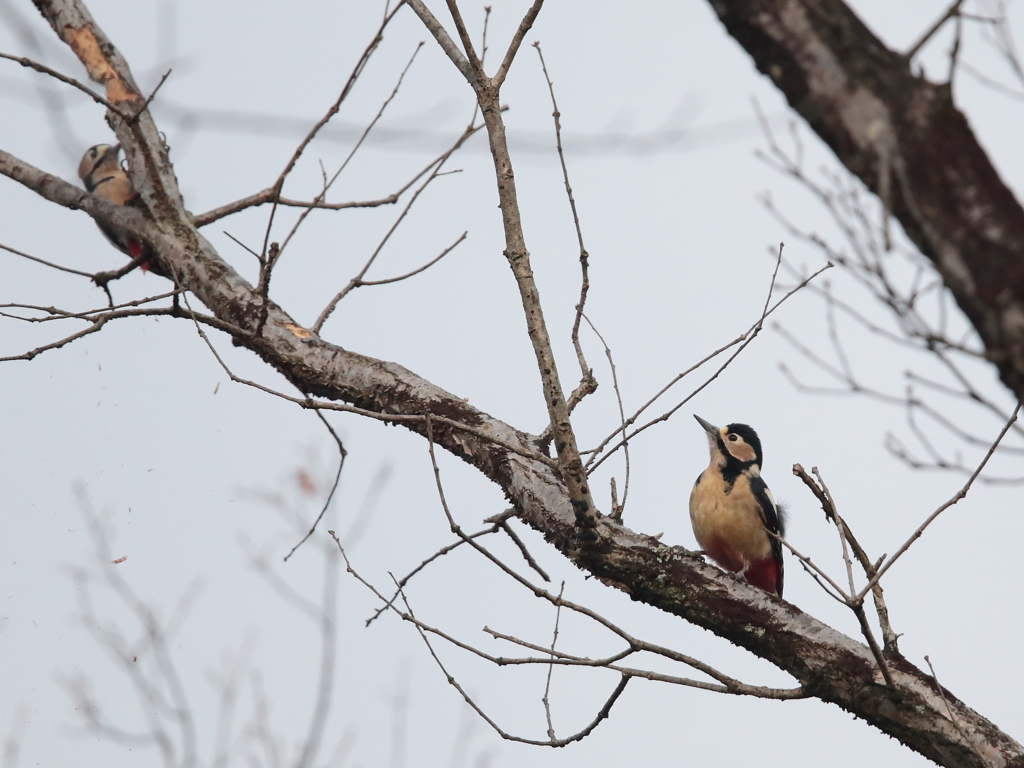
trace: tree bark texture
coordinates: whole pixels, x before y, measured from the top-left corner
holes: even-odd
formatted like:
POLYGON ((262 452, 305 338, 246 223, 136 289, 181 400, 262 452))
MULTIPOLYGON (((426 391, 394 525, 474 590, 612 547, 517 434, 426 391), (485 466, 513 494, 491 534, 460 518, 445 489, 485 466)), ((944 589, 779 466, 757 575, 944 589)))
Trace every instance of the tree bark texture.
POLYGON ((839 160, 882 200, 923 254, 932 262, 982 340, 988 359, 997 366, 1001 380, 1020 400, 1024 400, 1024 210, 994 168, 963 115, 953 103, 951 84, 936 84, 913 74, 909 58, 886 47, 841 0, 708 0, 729 33, 750 54, 759 70, 770 78, 794 108, 835 153, 839 160))
MULTIPOLYGON (((271 301, 262 324, 263 300, 257 290, 231 268, 197 230, 192 217, 184 208, 167 152, 147 111, 135 121, 109 116, 128 157, 131 175, 146 211, 114 206, 0 151, 0 172, 59 205, 82 209, 99 221, 128 229, 153 247, 173 279, 205 305, 216 320, 211 322, 255 353, 310 397, 329 405, 342 402, 427 434, 427 413, 435 419, 429 426, 434 442, 475 467, 503 490, 521 520, 534 528, 577 566, 638 600, 705 628, 792 674, 809 694, 840 706, 943 766, 1024 766, 1024 748, 900 656, 888 659, 896 689, 885 686, 869 649, 782 600, 726 575, 686 549, 668 546, 601 516, 584 545, 570 492, 550 457, 539 454, 539 438, 498 420, 399 365, 346 350, 299 326, 285 311, 271 301)), ((102 54, 86 66, 106 78, 111 102, 110 82, 137 94, 126 64, 78 0, 35 0, 61 39, 93 39, 90 55, 102 54)), ((942 96, 935 86, 917 84, 935 98, 922 106, 928 120, 942 96)), ((959 265, 966 257, 954 242, 950 258, 959 265)), ((968 299, 979 295, 978 279, 972 278, 968 299)), ((786 71, 795 66, 792 56, 785 58, 786 71)), ((872 55, 893 58, 883 49, 872 55)), ((874 105, 878 100, 869 93, 864 98, 874 105)), ((958 231, 959 237, 982 237, 958 231)), ((900 205, 910 205, 905 194, 900 205)))

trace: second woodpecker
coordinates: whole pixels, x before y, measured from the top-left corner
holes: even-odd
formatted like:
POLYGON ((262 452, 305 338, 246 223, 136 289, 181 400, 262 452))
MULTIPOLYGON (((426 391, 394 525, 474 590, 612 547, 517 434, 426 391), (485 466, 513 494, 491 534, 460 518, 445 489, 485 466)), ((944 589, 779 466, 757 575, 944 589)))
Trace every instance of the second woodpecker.
POLYGON ((783 515, 760 473, 763 458, 761 444, 756 432, 747 425, 734 423, 720 428, 694 416, 707 433, 710 450, 710 464, 697 479, 689 500, 690 517, 697 542, 707 555, 723 569, 743 575, 751 584, 781 597, 783 592, 783 567, 782 544, 773 534, 782 537, 784 533, 783 515))
MULTIPOLYGON (((113 204, 125 205, 137 194, 129 177, 121 167, 119 158, 120 152, 120 144, 110 145, 100 144, 89 148, 81 159, 78 174, 87 191, 113 204)), ((144 244, 120 228, 113 228, 98 222, 98 227, 112 244, 132 259, 139 259, 149 250, 144 244)), ((143 271, 154 268, 155 262, 148 259, 141 262, 140 267, 143 271)), ((154 269, 155 273, 160 274, 159 270, 154 269)))

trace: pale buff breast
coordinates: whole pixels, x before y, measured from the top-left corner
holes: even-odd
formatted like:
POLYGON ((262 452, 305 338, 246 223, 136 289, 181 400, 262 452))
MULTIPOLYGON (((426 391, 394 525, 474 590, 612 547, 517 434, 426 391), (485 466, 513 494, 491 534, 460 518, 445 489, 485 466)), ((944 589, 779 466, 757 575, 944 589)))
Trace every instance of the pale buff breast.
POLYGON ((742 479, 738 480, 726 494, 727 487, 718 470, 710 469, 705 471, 691 493, 689 505, 691 521, 696 539, 701 548, 721 566, 730 570, 739 570, 746 564, 757 562, 771 556, 771 542, 761 518, 759 503, 742 479))
POLYGON ((94 194, 114 204, 123 205, 134 196, 134 189, 128 176, 119 169, 107 174, 99 180, 94 190, 94 194))

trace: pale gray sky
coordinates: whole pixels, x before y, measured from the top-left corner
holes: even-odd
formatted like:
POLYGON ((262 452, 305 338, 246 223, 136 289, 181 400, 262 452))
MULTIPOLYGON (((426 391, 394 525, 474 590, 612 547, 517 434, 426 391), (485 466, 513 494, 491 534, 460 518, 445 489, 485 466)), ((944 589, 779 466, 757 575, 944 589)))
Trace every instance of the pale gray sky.
MULTIPOLYGON (((218 701, 210 683, 247 642, 286 755, 307 730, 319 651, 313 623, 285 603, 248 563, 253 548, 266 552, 275 573, 311 600, 319 600, 321 559, 313 543, 282 564, 297 534, 253 495, 262 490, 294 492, 296 467, 325 478, 333 473, 334 447, 314 415, 228 380, 189 322, 145 319, 111 324, 100 333, 30 362, 0 365, 0 586, 0 739, 22 727, 20 765, 155 765, 160 758, 86 732, 66 687, 86 678, 113 722, 134 729, 144 722, 129 681, 81 622, 72 568, 95 568, 89 536, 74 490, 78 483, 109 528, 118 574, 163 617, 197 581, 202 587, 169 647, 195 718, 202 764, 210 763, 218 701)), ((788 237, 755 197, 766 190, 792 221, 834 237, 827 215, 807 194, 753 157, 764 146, 751 103, 755 99, 785 137, 787 107, 701 2, 549 3, 526 41, 541 40, 562 114, 567 159, 591 261, 589 315, 613 349, 628 412, 673 376, 747 328, 762 307, 773 265, 768 251, 783 239, 792 262, 816 270, 822 254, 788 237)), ((587 739, 562 751, 504 743, 460 701, 410 627, 390 616, 363 628, 376 603, 363 586, 341 573, 336 684, 321 765, 343 737, 350 745, 345 766, 669 766, 704 763, 808 766, 925 765, 924 759, 838 709, 815 701, 770 703, 633 680, 607 720, 587 739), (396 753, 395 696, 409 698, 396 753)), ((117 3, 89 5, 147 90, 174 67, 154 103, 189 209, 198 213, 271 185, 303 133, 332 102, 379 20, 379 3, 117 3)), ((716 423, 748 422, 762 434, 767 482, 791 510, 790 541, 837 574, 843 573, 835 536, 789 466, 818 466, 858 536, 874 557, 894 552, 921 520, 960 486, 961 476, 908 471, 883 449, 886 431, 909 434, 900 409, 857 398, 807 397, 777 371, 782 360, 809 382, 827 383, 776 333, 766 330, 712 387, 633 445, 627 525, 693 547, 685 499, 706 458, 706 443, 692 411, 716 423)), ((468 241, 416 280, 353 292, 325 326, 324 336, 352 350, 397 362, 522 430, 542 431, 545 414, 515 287, 504 258, 492 173, 482 134, 450 163, 464 172, 440 179, 423 196, 368 277, 398 275, 428 260, 468 229, 468 241)), ((966 500, 945 514, 885 580, 890 611, 906 657, 922 667, 928 653, 943 684, 1010 734, 1024 734, 1016 682, 1024 678, 1016 582, 1022 521, 1019 489, 977 485, 966 500)), ((336 121, 339 130, 313 146, 285 189, 295 198, 316 194, 320 161, 334 169, 387 94, 418 41, 428 40, 378 130, 341 179, 332 200, 377 198, 392 192, 459 133, 472 113, 471 92, 413 15, 403 10, 336 121)), ((356 569, 383 588, 451 539, 435 492, 425 442, 399 428, 335 415, 349 455, 330 526, 345 532, 383 467, 392 471, 367 528, 351 553, 356 569)), ((576 244, 551 133, 550 104, 534 50, 524 45, 503 93, 526 233, 566 387, 578 376, 568 337, 579 281, 576 244)), ((495 654, 516 652, 481 632, 482 626, 548 644, 554 615, 477 556, 453 553, 412 582, 408 594, 419 617, 495 654)), ((11 62, 0 62, 0 148, 69 180, 85 147, 113 139, 97 104, 11 62), (38 87, 65 100, 70 134, 48 118, 38 87)), ((301 323, 308 323, 358 269, 399 211, 387 207, 314 216, 290 245, 273 283, 274 298, 301 323)), ((746 682, 788 686, 788 676, 707 633, 592 582, 527 531, 532 552, 573 601, 587 603, 637 635, 708 661, 746 682)), ((0 243, 83 270, 109 269, 123 263, 86 215, 56 208, 8 180, 1 180, 0 243)), ((494 669, 451 647, 439 646, 448 668, 507 731, 544 739, 543 669, 494 669)), ((960 77, 955 94, 1011 187, 1024 180, 1019 140, 1022 105, 960 77)), ((72 308, 97 307, 103 297, 83 281, 0 252, 0 300, 72 308)), ((0 7, 0 51, 37 58, 75 77, 85 76, 28 3, 6 0, 0 7), (39 53, 19 31, 15 11, 44 47, 39 53)), ((613 673, 558 669, 551 685, 556 732, 563 737, 587 724, 618 679, 613 673)), ((469 531, 505 507, 500 492, 467 466, 446 455, 440 461, 451 510, 469 531)), ((890 45, 905 49, 945 8, 945 1, 908 4, 859 1, 851 4, 890 45)), ((907 353, 846 327, 851 362, 865 381, 901 393, 907 353)), ((602 348, 589 332, 583 338, 602 388, 576 411, 581 446, 591 447, 616 426, 617 411, 602 348)), ((260 208, 216 223, 204 231, 225 259, 252 277, 256 262, 223 233, 258 248, 269 211, 260 208)), ((855 618, 828 598, 789 558, 786 598, 848 634, 856 634, 855 618)), ((779 310, 778 321, 827 353, 823 305, 805 292, 779 310)), ((559 647, 592 657, 621 647, 594 626, 564 616, 559 647)), ((236 374, 290 392, 283 379, 223 336, 210 337, 236 374)), ((0 356, 53 340, 60 328, 3 321, 0 356)), ((490 27, 491 61, 503 49, 526 4, 495 2, 490 27)), ((109 590, 96 587, 97 627, 138 628, 109 590)), ((162 290, 161 277, 133 274, 112 289, 119 300, 162 290)), ((997 59, 972 30, 963 49, 968 61, 1002 78, 997 59)), ((811 173, 837 165, 805 127, 798 124, 811 173)), ((611 460, 592 481, 605 511, 609 476, 624 479, 621 461, 611 460)), ((939 78, 950 40, 942 35, 920 59, 939 78)), ((826 277, 867 311, 880 312, 836 269, 826 277)), ((1000 425, 963 409, 948 411, 993 438, 1000 425)), ((235 722, 252 717, 252 685, 245 675, 235 722)), ((993 397, 1008 402, 991 374, 981 373, 993 397)), ((466 6, 477 37, 483 10, 466 6)), ((274 236, 281 237, 295 214, 285 211, 274 236)), ((510 544, 492 543, 517 563, 510 544)))

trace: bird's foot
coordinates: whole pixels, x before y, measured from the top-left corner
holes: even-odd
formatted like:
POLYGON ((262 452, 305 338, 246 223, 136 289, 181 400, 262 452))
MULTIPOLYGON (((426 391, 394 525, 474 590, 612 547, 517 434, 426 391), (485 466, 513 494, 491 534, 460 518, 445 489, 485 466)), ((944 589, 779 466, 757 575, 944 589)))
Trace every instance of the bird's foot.
POLYGON ((726 573, 733 581, 739 582, 750 583, 746 576, 750 566, 748 565, 738 571, 726 571, 726 573))

